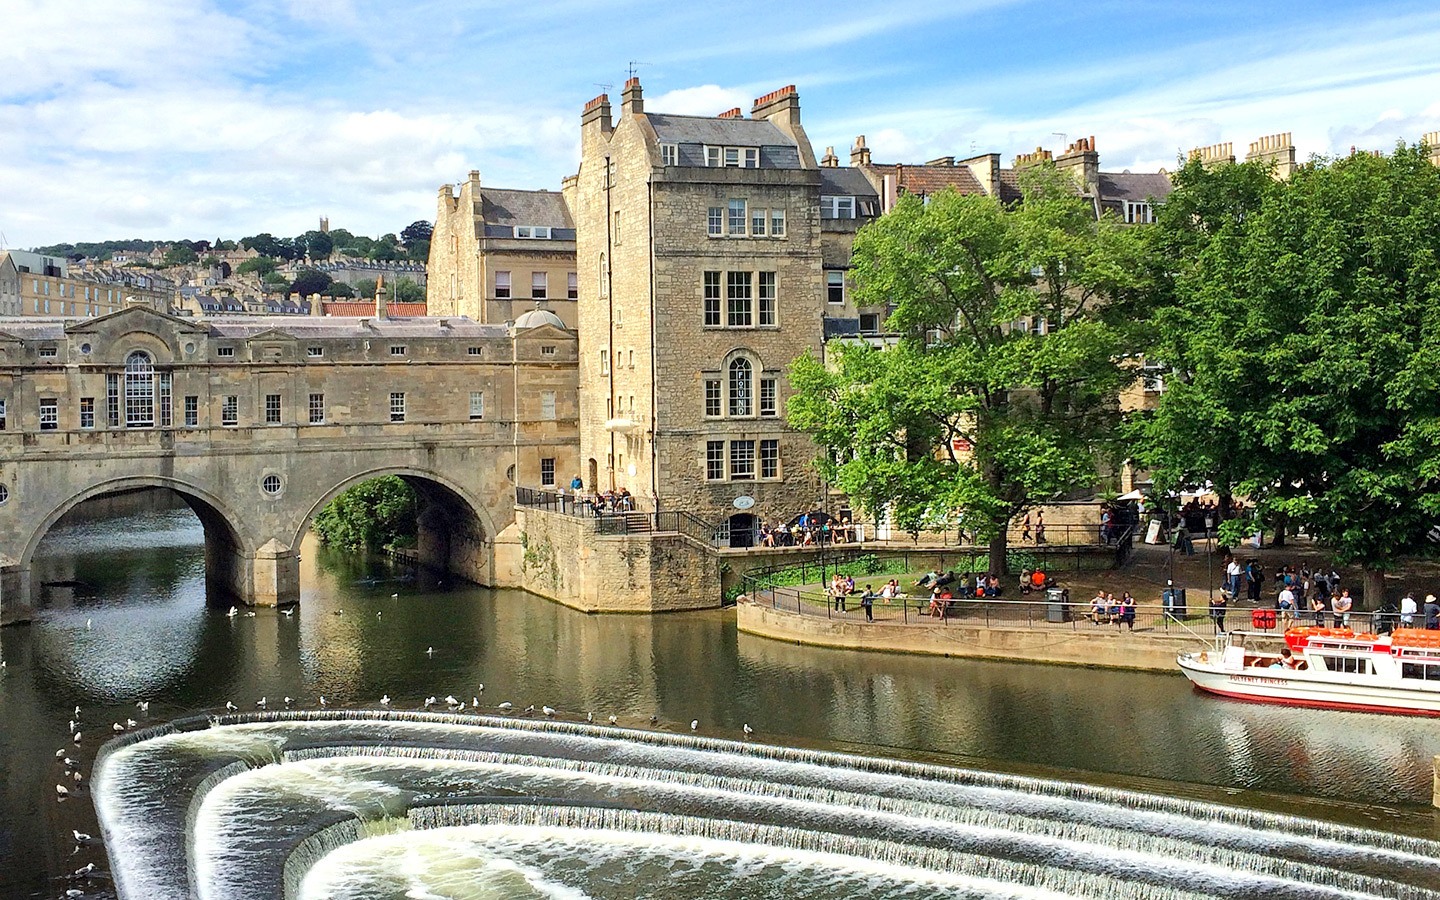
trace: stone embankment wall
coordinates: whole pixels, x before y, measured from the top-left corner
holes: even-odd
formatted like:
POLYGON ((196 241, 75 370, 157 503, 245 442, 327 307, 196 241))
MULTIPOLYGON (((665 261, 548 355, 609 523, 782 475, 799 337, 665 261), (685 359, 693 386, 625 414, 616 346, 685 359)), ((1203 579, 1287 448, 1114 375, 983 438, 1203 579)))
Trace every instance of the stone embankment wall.
POLYGON ((517 587, 585 612, 645 613, 713 608, 721 604, 719 560, 711 549, 677 534, 600 535, 595 532, 596 520, 517 506, 515 524, 502 533, 496 547, 497 582, 500 586, 517 587))
POLYGON ((1169 672, 1179 674, 1175 658, 1182 653, 1204 648, 1209 645, 1194 638, 1119 635, 1115 634, 959 625, 925 626, 844 621, 789 613, 742 601, 737 607, 737 625, 740 632, 796 643, 850 649, 895 652, 1169 672))

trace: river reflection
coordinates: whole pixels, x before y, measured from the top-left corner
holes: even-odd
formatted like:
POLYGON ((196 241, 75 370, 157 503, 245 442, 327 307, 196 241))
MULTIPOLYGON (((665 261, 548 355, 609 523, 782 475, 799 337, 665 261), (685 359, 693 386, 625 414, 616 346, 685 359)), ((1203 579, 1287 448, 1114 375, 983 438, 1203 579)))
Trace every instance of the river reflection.
POLYGON ((412 576, 389 564, 334 555, 310 543, 302 551, 302 603, 290 617, 272 609, 234 615, 205 603, 201 525, 184 510, 56 529, 44 543, 37 578, 75 584, 49 589, 33 625, 0 632, 0 759, 0 896, 55 896, 63 891, 52 878, 77 867, 63 834, 94 828, 87 798, 56 804, 54 751, 62 746, 88 760, 116 720, 141 717, 134 701, 147 699, 150 721, 220 707, 228 701, 251 710, 262 696, 274 710, 289 696, 300 706, 374 705, 387 693, 398 707, 417 708, 425 697, 451 695, 494 711, 500 702, 555 707, 559 718, 618 717, 622 725, 688 732, 693 719, 703 734, 737 738, 747 722, 764 742, 981 766, 1249 804, 1426 835, 1436 832, 1429 812, 1431 757, 1440 751, 1440 721, 1242 704, 1200 696, 1179 676, 858 653, 795 646, 738 634, 728 612, 660 616, 586 616, 528 595, 412 576), (68 741, 67 721, 78 703, 86 736, 77 749, 68 741))

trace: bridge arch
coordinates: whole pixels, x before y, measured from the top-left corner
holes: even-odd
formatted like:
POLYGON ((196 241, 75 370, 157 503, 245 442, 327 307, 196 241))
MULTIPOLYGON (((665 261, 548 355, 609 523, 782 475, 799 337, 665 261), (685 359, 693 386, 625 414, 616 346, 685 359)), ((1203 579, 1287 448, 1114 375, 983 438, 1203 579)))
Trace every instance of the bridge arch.
POLYGON ((379 477, 398 476, 415 489, 420 498, 418 548, 420 562, 424 565, 444 570, 477 583, 491 583, 493 574, 493 543, 498 530, 493 514, 481 500, 454 479, 433 470, 413 466, 387 465, 347 474, 318 495, 296 524, 290 546, 296 549, 321 509, 336 497, 351 487, 379 477))
POLYGON ((22 569, 28 572, 40 544, 56 523, 72 510, 92 499, 134 490, 163 488, 172 491, 184 501, 200 521, 204 531, 207 587, 218 589, 228 597, 245 596, 247 591, 245 559, 253 554, 252 543, 237 524, 244 521, 225 501, 207 489, 180 479, 162 476, 143 475, 110 479, 90 485, 55 506, 31 530, 19 560, 22 569))

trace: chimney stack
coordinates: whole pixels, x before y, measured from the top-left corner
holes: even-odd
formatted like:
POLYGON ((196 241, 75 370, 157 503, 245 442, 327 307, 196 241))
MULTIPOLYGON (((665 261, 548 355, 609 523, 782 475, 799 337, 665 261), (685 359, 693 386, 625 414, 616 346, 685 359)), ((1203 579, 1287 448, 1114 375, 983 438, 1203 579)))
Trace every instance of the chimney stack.
POLYGON ((1246 158, 1247 162, 1256 161, 1274 165, 1274 174, 1277 179, 1284 180, 1290 176, 1296 167, 1296 158, 1295 147, 1291 138, 1291 133, 1286 132, 1266 136, 1250 143, 1246 158))
POLYGON ((820 162, 820 166, 832 168, 838 167, 838 159, 833 146, 827 146, 826 151, 820 162))
POLYGON ((1012 168, 1020 169, 1053 161, 1053 153, 1038 146, 1033 153, 1020 154, 1013 158, 1012 168))
POLYGON ((1070 144, 1065 152, 1054 160, 1057 170, 1068 171, 1075 179, 1083 191, 1093 191, 1098 183, 1098 173, 1099 159, 1094 136, 1080 138, 1070 144))
POLYGON ((644 114, 643 94, 639 78, 632 76, 626 82, 622 95, 622 115, 629 115, 644 114))
POLYGON ((743 117, 742 109, 738 107, 734 107, 717 115, 717 118, 722 119, 738 119, 743 117))
POLYGON ((1207 169, 1212 169, 1218 166, 1235 163, 1236 159, 1234 155, 1232 142, 1224 142, 1202 147, 1198 147, 1191 150, 1188 158, 1198 160, 1207 169))
POLYGON ((1440 131, 1434 131, 1423 134, 1422 141, 1428 152, 1428 157, 1431 163, 1440 166, 1440 131))
POLYGON ((385 287, 383 273, 377 277, 377 282, 375 298, 375 315, 377 320, 385 320, 388 316, 388 309, 387 292, 385 287))
POLYGON ((611 109, 608 94, 602 94, 588 101, 582 112, 582 130, 593 123, 598 123, 601 132, 608 135, 612 130, 611 109))
POLYGON ((866 140, 864 135, 858 135, 854 145, 851 150, 851 166, 867 166, 871 165, 871 154, 869 149, 866 144, 866 140))
POLYGON ((796 87, 792 84, 771 92, 755 100, 752 109, 751 117, 757 119, 769 119, 780 125, 798 126, 800 122, 800 107, 796 87))

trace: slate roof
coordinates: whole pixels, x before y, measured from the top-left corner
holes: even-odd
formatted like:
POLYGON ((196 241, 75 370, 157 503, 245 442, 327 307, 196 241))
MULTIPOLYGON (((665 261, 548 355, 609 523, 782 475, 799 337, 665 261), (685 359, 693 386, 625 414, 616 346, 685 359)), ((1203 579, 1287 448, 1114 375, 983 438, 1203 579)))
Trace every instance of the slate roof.
POLYGON ((767 119, 721 118, 651 113, 647 113, 645 117, 662 143, 688 143, 727 146, 753 147, 770 146, 794 146, 795 142, 767 119))
POLYGON ((1098 178, 1101 198, 1105 201, 1147 201, 1152 199, 1163 200, 1174 188, 1168 176, 1160 173, 1112 173, 1100 172, 1098 178))
POLYGON ((553 229, 575 229, 562 195, 558 192, 499 189, 481 187, 481 217, 486 225, 498 225, 502 226, 529 225, 547 226, 553 229))
POLYGON ((861 171, 852 167, 827 167, 821 166, 819 170, 821 177, 820 194, 825 195, 852 196, 878 198, 878 194, 874 187, 861 171))

